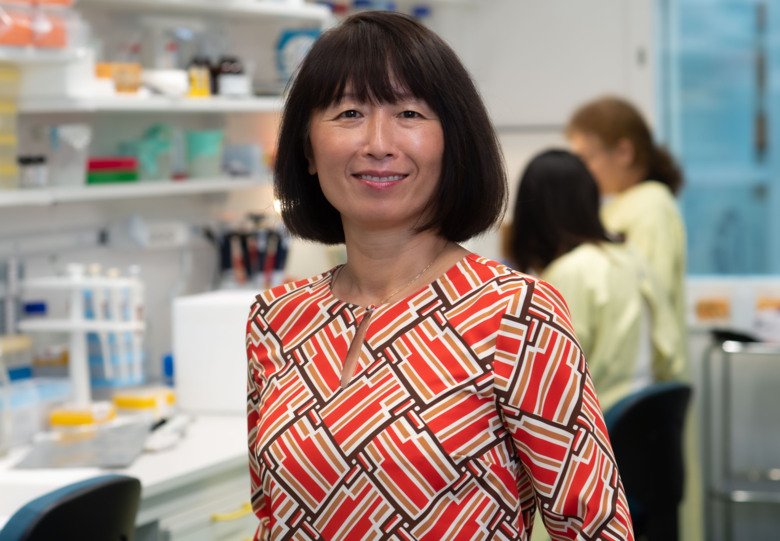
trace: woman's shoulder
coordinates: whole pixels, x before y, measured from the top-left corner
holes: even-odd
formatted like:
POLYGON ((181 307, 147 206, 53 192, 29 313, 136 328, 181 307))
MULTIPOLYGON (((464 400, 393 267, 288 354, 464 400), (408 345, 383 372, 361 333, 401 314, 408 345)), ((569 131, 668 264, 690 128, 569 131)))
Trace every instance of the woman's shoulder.
POLYGON ((585 242, 557 258, 549 264, 542 276, 545 277, 548 272, 573 271, 580 272, 584 272, 607 261, 609 249, 612 243, 601 243, 585 242))
POLYGON ((556 287, 541 277, 516 270, 504 263, 471 253, 464 260, 470 269, 477 271, 483 276, 490 276, 488 280, 483 282, 482 287, 493 289, 500 297, 508 297, 517 302, 508 304, 511 312, 511 305, 522 306, 524 312, 530 307, 535 306, 555 307, 556 312, 562 306, 564 312, 568 312, 563 297, 556 287))
POLYGON ((316 295, 324 289, 329 290, 330 284, 330 279, 335 269, 335 267, 319 274, 306 278, 297 280, 289 281, 268 289, 259 292, 255 297, 257 303, 269 306, 284 299, 309 295, 316 295))
POLYGON ((653 204, 664 205, 671 205, 676 206, 676 200, 672 192, 667 185, 661 182, 653 180, 647 180, 636 184, 615 198, 615 201, 631 202, 643 205, 653 204))
POLYGON ((609 200, 602 208, 601 214, 606 226, 613 231, 626 233, 626 229, 630 229, 634 227, 678 227, 682 220, 677 201, 672 193, 666 185, 660 182, 650 180, 641 182, 609 200))

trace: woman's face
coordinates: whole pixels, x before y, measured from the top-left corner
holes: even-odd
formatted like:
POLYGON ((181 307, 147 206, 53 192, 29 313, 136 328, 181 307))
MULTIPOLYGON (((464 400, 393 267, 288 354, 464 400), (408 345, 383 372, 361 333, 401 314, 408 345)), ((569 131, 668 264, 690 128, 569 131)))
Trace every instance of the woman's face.
POLYGON ((619 147, 612 149, 608 148, 596 134, 574 131, 568 135, 571 150, 580 157, 588 168, 598 184, 600 193, 603 195, 616 193, 625 189, 628 169, 632 161, 626 157, 624 150, 619 147))
POLYGON ((309 172, 317 175, 325 197, 340 212, 346 230, 356 227, 363 231, 397 229, 410 230, 420 223, 421 218, 440 180, 444 148, 444 135, 440 121, 427 103, 412 96, 401 97, 397 103, 364 103, 357 100, 347 89, 342 100, 314 113, 311 118, 309 172))

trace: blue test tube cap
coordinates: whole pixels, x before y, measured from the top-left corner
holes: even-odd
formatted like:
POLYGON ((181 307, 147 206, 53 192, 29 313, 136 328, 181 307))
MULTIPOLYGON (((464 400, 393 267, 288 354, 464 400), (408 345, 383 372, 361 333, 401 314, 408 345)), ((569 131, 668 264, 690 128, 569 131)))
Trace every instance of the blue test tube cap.
POLYGON ((46 315, 47 311, 47 306, 46 302, 42 301, 31 301, 23 303, 23 311, 26 315, 31 316, 42 316, 46 315))

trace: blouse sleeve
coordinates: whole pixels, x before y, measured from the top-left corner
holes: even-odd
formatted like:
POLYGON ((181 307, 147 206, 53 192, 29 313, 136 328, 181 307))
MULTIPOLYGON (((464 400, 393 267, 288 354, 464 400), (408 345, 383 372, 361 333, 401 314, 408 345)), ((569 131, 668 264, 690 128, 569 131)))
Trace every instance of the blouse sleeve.
POLYGON ((516 295, 509 304, 496 345, 497 350, 494 366, 497 402, 523 467, 532 484, 545 527, 553 540, 582 539, 633 540, 631 521, 623 488, 600 409, 585 362, 571 325, 568 309, 561 295, 547 283, 538 280, 516 295))
POLYGON ((255 320, 259 309, 257 301, 251 307, 246 329, 247 367, 247 404, 248 444, 251 505, 256 516, 261 520, 254 537, 255 541, 266 538, 264 532, 268 532, 269 514, 260 482, 260 471, 258 459, 255 451, 258 435, 260 397, 264 378, 258 355, 260 346, 261 332, 255 320))

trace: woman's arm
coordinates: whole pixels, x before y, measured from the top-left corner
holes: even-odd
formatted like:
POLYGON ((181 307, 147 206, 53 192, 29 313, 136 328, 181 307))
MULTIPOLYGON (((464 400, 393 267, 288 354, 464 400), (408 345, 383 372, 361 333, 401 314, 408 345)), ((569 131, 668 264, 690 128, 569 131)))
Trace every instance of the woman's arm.
POLYGON ((584 357, 576 341, 565 302, 558 292, 548 284, 540 281, 531 284, 510 303, 496 344, 495 375, 497 401, 521 462, 532 483, 546 528, 553 539, 611 539, 624 541, 633 539, 631 521, 624 491, 584 357))
POLYGON ((260 342, 261 338, 260 331, 254 320, 258 312, 258 304, 256 301, 251 307, 246 329, 247 367, 247 409, 250 492, 251 502, 254 513, 261 520, 255 535, 255 540, 265 539, 269 520, 261 485, 259 464, 255 449, 258 437, 259 408, 262 385, 262 370, 259 362, 260 342))

